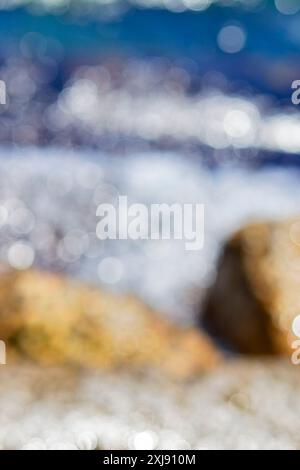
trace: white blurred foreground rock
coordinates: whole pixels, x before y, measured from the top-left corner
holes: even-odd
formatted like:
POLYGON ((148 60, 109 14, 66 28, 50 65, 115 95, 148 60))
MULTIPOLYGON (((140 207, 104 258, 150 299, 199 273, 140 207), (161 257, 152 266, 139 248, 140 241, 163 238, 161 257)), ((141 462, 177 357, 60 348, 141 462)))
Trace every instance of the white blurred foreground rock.
POLYGON ((106 374, 95 372, 72 372, 68 369, 42 368, 35 366, 1 366, 0 394, 1 414, 0 447, 6 449, 186 449, 287 449, 300 448, 300 405, 299 401, 300 379, 297 367, 284 362, 270 360, 263 363, 247 361, 229 363, 219 370, 188 383, 170 382, 164 379, 130 374, 106 374))

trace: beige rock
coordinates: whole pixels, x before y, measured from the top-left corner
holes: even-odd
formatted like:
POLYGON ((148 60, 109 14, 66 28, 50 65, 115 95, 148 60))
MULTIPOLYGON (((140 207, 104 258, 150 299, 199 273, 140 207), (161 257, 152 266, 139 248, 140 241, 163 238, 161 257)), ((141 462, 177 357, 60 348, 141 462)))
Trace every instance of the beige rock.
POLYGON ((217 364, 220 358, 219 353, 205 334, 192 329, 183 330, 170 324, 133 297, 120 297, 80 283, 66 279, 58 275, 30 270, 23 272, 4 270, 0 278, 0 338, 7 342, 10 358, 17 354, 43 364, 74 364, 82 366, 109 369, 132 366, 143 370, 149 368, 159 369, 173 376, 188 377, 201 370, 209 369, 217 364))
POLYGON ((295 317, 300 314, 300 222, 296 220, 289 220, 282 222, 268 222, 254 223, 244 228, 234 235, 226 245, 220 260, 217 278, 209 293, 204 316, 204 320, 210 330, 220 338, 243 353, 264 354, 291 354, 293 341, 298 338, 293 334, 292 326, 295 317))

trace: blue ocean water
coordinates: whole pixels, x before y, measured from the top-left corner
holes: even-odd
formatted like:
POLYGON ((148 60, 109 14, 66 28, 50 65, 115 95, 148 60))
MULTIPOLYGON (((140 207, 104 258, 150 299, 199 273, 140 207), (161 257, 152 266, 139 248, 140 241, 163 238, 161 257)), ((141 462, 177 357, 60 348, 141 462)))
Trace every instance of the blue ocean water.
POLYGON ((63 66, 71 63, 82 64, 94 64, 103 56, 120 55, 124 57, 165 57, 189 65, 189 58, 197 65, 199 74, 211 70, 220 71, 232 82, 245 82, 256 92, 270 93, 280 99, 290 99, 290 82, 300 76, 299 54, 300 50, 299 13, 292 15, 283 15, 274 6, 274 2, 270 1, 251 11, 241 7, 223 7, 214 5, 202 12, 186 11, 179 13, 172 12, 165 9, 144 9, 132 8, 115 18, 103 19, 100 6, 98 15, 74 15, 71 10, 61 15, 49 14, 34 14, 23 8, 12 10, 0 10, 0 57, 4 58, 19 54, 22 38, 29 32, 34 32, 59 41, 63 47, 64 53, 63 66), (218 47, 217 36, 222 27, 228 24, 236 24, 243 28, 247 38, 245 47, 237 54, 226 54, 218 47), (284 69, 284 76, 276 81, 273 72, 278 74, 284 69))
POLYGON ((102 6, 80 11, 74 7, 59 14, 51 11, 47 13, 28 8, 0 10, 0 78, 7 82, 9 105, 2 110, 0 136, 2 145, 79 146, 105 149, 111 153, 144 150, 149 146, 160 149, 184 148, 184 153, 205 153, 207 163, 214 164, 233 156, 237 161, 288 164, 298 164, 299 141, 295 133, 298 127, 298 108, 291 103, 291 83, 300 77, 299 53, 300 35, 298 31, 299 13, 284 16, 275 6, 273 1, 263 1, 255 8, 246 8, 239 3, 229 7, 214 4, 204 11, 198 12, 188 10, 178 13, 160 8, 124 8, 115 15, 107 16, 102 6), (230 54, 220 43, 220 35, 229 27, 243 37, 240 49, 230 54), (66 109, 66 98, 72 88, 72 109, 66 109), (74 99, 79 89, 85 96, 82 103, 74 99), (225 138, 219 135, 224 130, 218 119, 225 120, 225 138), (171 125, 171 116, 185 125, 171 125), (236 118, 232 127, 230 112, 236 118), (170 110, 160 117, 162 109, 170 110), (195 129, 195 119, 199 129, 195 129))

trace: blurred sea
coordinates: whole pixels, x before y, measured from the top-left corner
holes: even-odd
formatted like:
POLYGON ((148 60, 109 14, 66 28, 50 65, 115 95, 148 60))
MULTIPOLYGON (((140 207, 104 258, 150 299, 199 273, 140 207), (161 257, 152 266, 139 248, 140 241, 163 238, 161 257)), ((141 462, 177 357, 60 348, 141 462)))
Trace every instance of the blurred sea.
POLYGON ((231 2, 233 6, 211 5, 204 10, 203 1, 186 2, 164 2, 168 8, 138 8, 123 2, 73 2, 73 8, 67 8, 67 2, 56 2, 60 10, 40 11, 41 2, 34 2, 27 8, 0 10, 0 77, 7 81, 9 101, 7 109, 2 108, 0 137, 3 144, 36 145, 82 146, 123 153, 149 148, 172 149, 184 148, 184 152, 198 156, 201 146, 209 164, 227 160, 266 161, 297 164, 300 146, 298 109, 291 104, 291 83, 300 76, 299 60, 300 36, 298 27, 299 13, 287 15, 278 10, 281 0, 264 1, 231 2), (179 5, 198 5, 205 11, 192 11, 179 5))

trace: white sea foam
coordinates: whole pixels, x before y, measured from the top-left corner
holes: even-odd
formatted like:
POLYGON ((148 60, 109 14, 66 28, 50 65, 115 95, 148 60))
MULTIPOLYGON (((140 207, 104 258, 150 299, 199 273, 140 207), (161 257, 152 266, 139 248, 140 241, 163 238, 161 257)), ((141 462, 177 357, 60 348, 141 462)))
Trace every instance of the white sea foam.
MULTIPOLYGON (((215 3, 223 4, 227 5, 236 3, 240 4, 244 4, 249 7, 258 5, 263 0, 81 0, 82 3, 97 4, 102 6, 115 5, 125 2, 130 5, 143 7, 144 8, 156 8, 156 7, 168 9, 172 11, 178 12, 186 10, 199 11, 205 10, 211 5, 215 3)), ((49 9, 55 9, 68 6, 73 1, 71 0, 0 0, 0 7, 5 8, 13 8, 21 5, 34 4, 38 4, 42 7, 49 9)))

